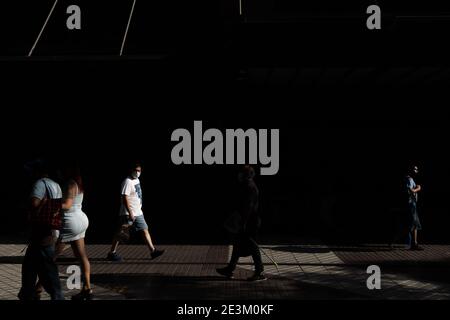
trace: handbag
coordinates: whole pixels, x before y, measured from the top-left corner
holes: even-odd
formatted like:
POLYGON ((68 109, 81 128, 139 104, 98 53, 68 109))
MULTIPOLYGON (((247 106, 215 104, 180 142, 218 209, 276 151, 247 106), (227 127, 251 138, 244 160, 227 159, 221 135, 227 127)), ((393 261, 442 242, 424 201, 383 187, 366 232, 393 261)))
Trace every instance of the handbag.
POLYGON ((132 226, 133 225, 127 224, 122 224, 119 231, 118 236, 120 242, 125 243, 129 241, 130 239, 130 230, 132 226))

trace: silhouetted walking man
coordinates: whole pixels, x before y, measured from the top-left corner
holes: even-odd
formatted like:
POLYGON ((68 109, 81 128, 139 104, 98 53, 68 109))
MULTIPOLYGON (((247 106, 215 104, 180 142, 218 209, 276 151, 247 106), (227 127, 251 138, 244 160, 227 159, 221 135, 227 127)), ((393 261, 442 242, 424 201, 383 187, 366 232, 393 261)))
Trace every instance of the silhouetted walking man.
POLYGON ((228 267, 217 269, 218 273, 228 278, 232 278, 240 256, 246 256, 251 255, 253 259, 255 267, 255 274, 247 280, 251 281, 256 281, 267 280, 263 273, 264 269, 258 244, 256 242, 256 236, 261 223, 258 213, 259 197, 259 191, 253 179, 255 175, 254 169, 250 166, 245 166, 239 174, 239 187, 237 211, 234 217, 235 223, 237 227, 232 255, 228 267))

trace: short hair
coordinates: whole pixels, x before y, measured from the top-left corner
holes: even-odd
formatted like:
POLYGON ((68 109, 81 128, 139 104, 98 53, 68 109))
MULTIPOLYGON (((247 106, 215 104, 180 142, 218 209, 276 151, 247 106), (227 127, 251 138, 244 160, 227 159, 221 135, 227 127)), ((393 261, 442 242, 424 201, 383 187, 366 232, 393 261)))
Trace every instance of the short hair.
POLYGON ((47 160, 43 159, 36 159, 31 165, 32 171, 36 173, 41 175, 44 174, 50 174, 51 168, 51 166, 47 160))
POLYGON ((416 162, 409 162, 406 168, 408 174, 412 173, 416 167, 418 168, 420 167, 418 163, 416 162))
POLYGON ((139 167, 142 167, 142 162, 138 161, 134 161, 130 162, 128 167, 129 171, 133 171, 135 169, 139 167))

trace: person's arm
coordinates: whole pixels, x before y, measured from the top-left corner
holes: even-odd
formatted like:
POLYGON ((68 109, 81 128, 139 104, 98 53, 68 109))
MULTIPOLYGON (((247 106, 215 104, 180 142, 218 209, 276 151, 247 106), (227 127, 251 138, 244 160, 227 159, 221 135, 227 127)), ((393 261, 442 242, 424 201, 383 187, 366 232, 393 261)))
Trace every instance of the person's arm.
POLYGON ((42 200, 36 197, 32 197, 31 200, 31 208, 32 210, 36 210, 41 206, 42 202, 42 200))
POLYGON ((242 230, 244 230, 244 232, 247 228, 247 224, 249 220, 251 212, 251 211, 250 207, 246 207, 241 210, 242 224, 242 230))
POLYGON ((121 195, 122 193, 122 200, 121 198, 124 207, 128 213, 129 214, 129 218, 133 221, 135 220, 135 216, 133 211, 131 209, 129 198, 128 198, 131 194, 131 193, 133 186, 130 180, 128 179, 126 179, 123 184, 122 186, 122 190, 121 195))
POLYGON ((77 186, 75 182, 72 182, 68 184, 66 192, 64 194, 62 204, 62 208, 63 210, 67 210, 71 208, 73 204, 73 200, 76 195, 78 190, 77 186))
POLYGON ((122 200, 125 207, 129 214, 130 219, 133 221, 135 220, 135 218, 134 213, 133 213, 129 204, 128 196, 126 195, 122 195, 122 200))
POLYGON ((408 177, 407 183, 407 187, 412 193, 416 193, 421 191, 421 187, 420 185, 416 185, 414 181, 411 177, 408 177))
POLYGON ((46 191, 45 186, 42 181, 38 181, 34 184, 30 197, 30 210, 33 212, 38 212, 45 203, 45 197, 46 191))
POLYGON ((243 226, 243 230, 246 231, 248 223, 252 214, 256 209, 257 197, 258 197, 256 189, 252 187, 248 187, 246 191, 246 195, 245 204, 241 211, 243 226))

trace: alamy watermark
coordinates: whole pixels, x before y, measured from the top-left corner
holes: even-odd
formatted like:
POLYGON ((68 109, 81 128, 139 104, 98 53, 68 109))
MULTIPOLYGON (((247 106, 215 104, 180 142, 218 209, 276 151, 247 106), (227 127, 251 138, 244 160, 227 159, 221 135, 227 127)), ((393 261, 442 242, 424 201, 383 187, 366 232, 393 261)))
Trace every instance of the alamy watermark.
MULTIPOLYGON (((69 30, 81 30, 81 8, 77 5, 69 5, 66 10, 66 14, 70 15, 66 19, 66 25, 69 30)), ((373 4, 368 6, 366 12, 369 16, 366 21, 366 27, 370 30, 377 30, 381 29, 381 8, 377 5, 373 4)), ((239 15, 243 16, 242 5, 241 0, 239 3, 239 15)))
POLYGON ((66 272, 69 276, 66 282, 66 285, 69 290, 80 289, 81 289, 81 271, 79 266, 75 265, 71 265, 67 268, 66 272))
POLYGON ((172 148, 171 157, 173 164, 178 165, 204 164, 208 165, 219 164, 257 164, 261 165, 260 175, 274 175, 278 173, 279 167, 279 162, 280 134, 279 129, 256 129, 250 128, 246 130, 240 129, 225 129, 224 133, 218 129, 210 128, 203 132, 203 121, 194 121, 193 134, 187 129, 181 128, 174 130, 171 136, 171 141, 178 143, 172 148))
POLYGON ((375 265, 370 265, 367 269, 366 273, 371 274, 368 278, 366 282, 367 287, 370 291, 375 289, 380 290, 381 288, 381 271, 379 266, 375 265))

